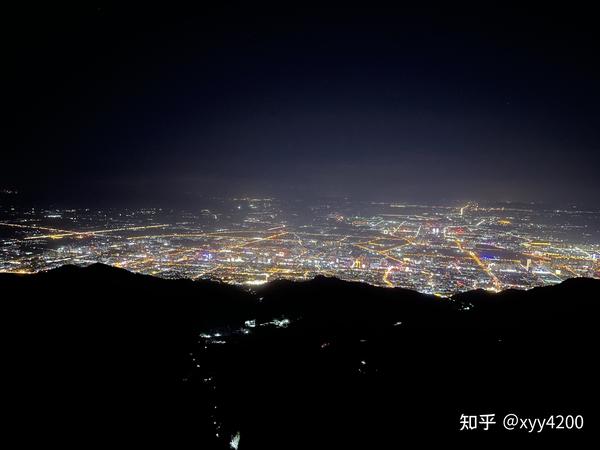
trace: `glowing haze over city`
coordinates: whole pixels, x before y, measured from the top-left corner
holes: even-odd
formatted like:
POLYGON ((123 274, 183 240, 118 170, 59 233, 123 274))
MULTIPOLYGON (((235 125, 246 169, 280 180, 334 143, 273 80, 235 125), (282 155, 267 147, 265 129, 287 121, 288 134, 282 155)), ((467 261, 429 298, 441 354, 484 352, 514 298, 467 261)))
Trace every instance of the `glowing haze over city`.
POLYGON ((289 6, 216 4, 184 7, 99 5, 53 5, 11 10, 6 42, 12 43, 3 73, 5 115, 0 179, 0 272, 34 273, 67 264, 87 265, 98 261, 135 272, 170 278, 214 279, 251 286, 277 279, 305 280, 320 274, 389 287, 403 287, 440 295, 478 288, 497 290, 553 284, 570 277, 598 277, 600 168, 598 105, 600 101, 597 28, 593 15, 546 6, 543 10, 494 4, 463 7, 453 4, 386 8, 289 6))

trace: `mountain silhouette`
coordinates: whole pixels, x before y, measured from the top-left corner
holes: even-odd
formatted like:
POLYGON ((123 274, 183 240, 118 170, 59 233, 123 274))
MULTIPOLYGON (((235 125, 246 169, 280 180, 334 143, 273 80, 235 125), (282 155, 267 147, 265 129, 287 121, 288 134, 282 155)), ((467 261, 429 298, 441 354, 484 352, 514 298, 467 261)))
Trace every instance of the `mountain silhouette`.
POLYGON ((165 280, 95 263, 87 268, 68 266, 32 275, 0 274, 0 288, 5 369, 6 408, 11 412, 8 425, 24 444, 57 443, 67 448, 95 445, 165 445, 175 447, 260 449, 273 448, 400 448, 416 437, 420 442, 481 441, 535 436, 524 431, 503 432, 501 422, 504 414, 513 413, 528 417, 579 414, 586 419, 584 430, 549 430, 541 434, 552 439, 588 439, 596 424, 599 280, 581 278, 526 291, 508 290, 497 294, 479 290, 441 298, 398 288, 391 289, 319 276, 309 281, 274 281, 253 290, 213 281, 165 280), (460 414, 475 415, 495 413, 497 424, 490 430, 460 431, 460 414))

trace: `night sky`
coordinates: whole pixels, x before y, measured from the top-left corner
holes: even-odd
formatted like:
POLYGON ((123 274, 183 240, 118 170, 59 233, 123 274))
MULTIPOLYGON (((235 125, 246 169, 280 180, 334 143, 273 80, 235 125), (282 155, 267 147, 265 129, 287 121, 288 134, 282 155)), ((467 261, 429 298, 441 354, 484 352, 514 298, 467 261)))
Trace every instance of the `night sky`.
POLYGON ((73 5, 31 6, 4 10, 2 21, 2 139, 0 188, 15 188, 31 198, 55 202, 130 201, 144 204, 187 196, 257 195, 296 198, 347 196, 358 199, 439 202, 465 199, 527 201, 600 206, 600 62, 599 28, 593 12, 564 4, 570 9, 548 8, 510 9, 501 2, 480 2, 482 6, 410 8, 309 7, 299 2, 297 8, 220 1, 218 6, 175 7, 173 2, 134 6, 81 2, 73 5))

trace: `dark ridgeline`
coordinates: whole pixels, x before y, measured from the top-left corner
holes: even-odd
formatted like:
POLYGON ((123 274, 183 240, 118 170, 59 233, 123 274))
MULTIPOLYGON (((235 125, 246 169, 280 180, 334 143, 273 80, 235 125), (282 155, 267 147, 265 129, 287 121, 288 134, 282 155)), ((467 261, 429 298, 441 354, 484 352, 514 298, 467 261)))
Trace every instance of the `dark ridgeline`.
POLYGON ((597 427, 596 419, 599 280, 573 279, 556 286, 494 294, 476 291, 441 299, 407 290, 380 288, 321 277, 305 282, 276 281, 252 292, 218 282, 159 279, 101 265, 86 268, 66 267, 30 276, 0 274, 5 390, 3 405, 10 412, 8 425, 23 443, 59 443, 62 448, 87 448, 93 444, 158 445, 168 448, 229 448, 231 437, 240 432, 239 449, 346 448, 350 443, 361 448, 402 448, 416 437, 420 442, 457 440, 491 442, 516 436, 533 441, 542 437, 500 433, 502 415, 511 412, 534 418, 550 414, 582 414, 586 421, 583 432, 544 431, 544 438, 569 439, 588 437, 597 427), (496 432, 459 432, 459 415, 496 413, 496 432), (243 326, 246 320, 255 320, 256 327, 243 326), (290 323, 272 321, 287 318, 290 323))

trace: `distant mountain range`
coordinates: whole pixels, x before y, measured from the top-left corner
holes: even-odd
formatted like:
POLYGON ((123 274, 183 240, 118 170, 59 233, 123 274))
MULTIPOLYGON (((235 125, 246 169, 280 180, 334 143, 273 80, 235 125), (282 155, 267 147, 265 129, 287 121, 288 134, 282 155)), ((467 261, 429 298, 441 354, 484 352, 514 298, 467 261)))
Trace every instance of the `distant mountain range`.
POLYGON ((69 266, 33 275, 0 274, 0 287, 6 407, 10 413, 9 426, 24 444, 57 443, 64 448, 86 448, 90 445, 163 445, 172 448, 237 448, 241 449, 292 448, 401 448, 410 436, 422 443, 443 440, 488 442, 516 438, 587 439, 599 431, 596 416, 599 373, 597 365, 600 279, 572 279, 554 286, 494 294, 478 290, 443 299, 403 289, 390 289, 320 277, 304 282, 275 281, 252 291, 212 281, 165 280, 97 264, 85 268, 69 266), (502 417, 509 412, 528 417, 579 414, 586 418, 583 430, 552 430, 536 433, 502 431, 502 417), (489 431, 460 431, 460 414, 478 415, 496 413, 496 425, 489 431))

